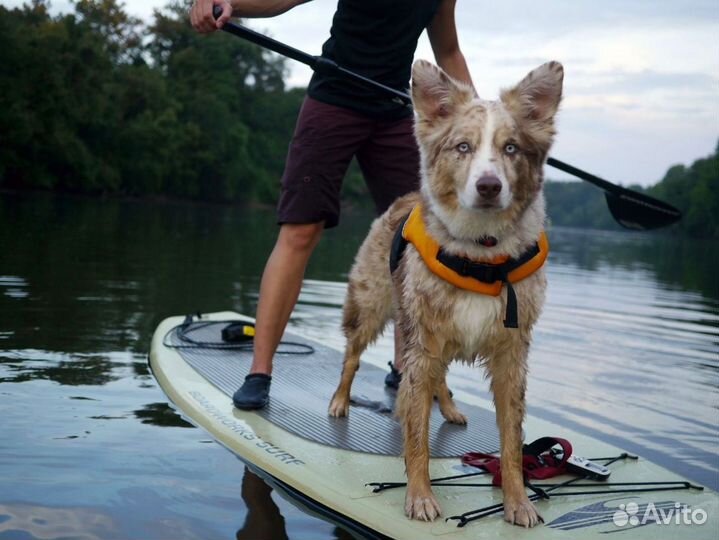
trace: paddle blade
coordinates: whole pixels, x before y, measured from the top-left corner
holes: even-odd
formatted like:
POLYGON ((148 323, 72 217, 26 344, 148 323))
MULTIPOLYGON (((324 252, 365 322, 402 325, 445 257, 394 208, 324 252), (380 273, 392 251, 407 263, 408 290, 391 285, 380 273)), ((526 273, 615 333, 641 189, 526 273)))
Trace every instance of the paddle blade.
POLYGON ((552 157, 547 158, 548 165, 568 173, 592 184, 604 190, 608 206, 614 219, 624 227, 635 230, 650 230, 670 225, 681 219, 682 215, 678 209, 664 202, 637 191, 622 187, 552 157))
POLYGON ((678 209, 654 198, 635 191, 616 194, 605 192, 606 202, 613 217, 623 227, 634 230, 652 230, 670 225, 680 220, 682 215, 678 209))

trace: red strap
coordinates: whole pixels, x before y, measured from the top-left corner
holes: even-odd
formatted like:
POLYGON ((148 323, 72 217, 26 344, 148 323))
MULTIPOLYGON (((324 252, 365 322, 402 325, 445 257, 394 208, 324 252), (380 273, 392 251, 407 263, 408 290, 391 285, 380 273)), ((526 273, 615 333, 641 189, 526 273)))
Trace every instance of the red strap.
POLYGON ((464 454, 461 459, 463 464, 481 468, 493 475, 493 485, 500 487, 501 483, 500 462, 499 457, 489 454, 477 452, 470 452, 464 454))
MULTIPOLYGON (((523 452, 522 465, 524 477, 530 479, 541 480, 564 474, 566 470, 566 461, 572 454, 572 445, 565 439, 554 437, 544 437, 524 446, 523 452), (561 459, 557 459, 550 451, 556 444, 562 448, 563 454, 561 459)), ((500 459, 496 455, 477 452, 470 452, 463 455, 461 459, 464 464, 481 468, 493 475, 492 485, 501 487, 501 472, 500 459)))

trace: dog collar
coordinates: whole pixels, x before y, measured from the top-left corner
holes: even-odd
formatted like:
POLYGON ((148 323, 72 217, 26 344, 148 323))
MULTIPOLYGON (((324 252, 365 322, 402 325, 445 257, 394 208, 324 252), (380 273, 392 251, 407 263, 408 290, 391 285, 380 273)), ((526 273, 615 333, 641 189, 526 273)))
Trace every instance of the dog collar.
POLYGON ((518 328, 518 313, 516 297, 512 284, 527 278, 543 266, 549 252, 548 240, 545 231, 541 232, 538 241, 519 257, 515 259, 503 254, 490 260, 475 260, 460 256, 446 253, 432 236, 427 232, 422 215, 421 205, 417 204, 398 228, 394 238, 390 259, 390 268, 392 272, 396 269, 407 243, 412 243, 431 272, 458 288, 486 295, 499 296, 503 286, 507 286, 507 305, 504 325, 508 328, 518 328))
POLYGON ((484 236, 475 240, 475 244, 476 243, 485 247, 494 247, 497 245, 498 241, 496 237, 490 236, 484 236))

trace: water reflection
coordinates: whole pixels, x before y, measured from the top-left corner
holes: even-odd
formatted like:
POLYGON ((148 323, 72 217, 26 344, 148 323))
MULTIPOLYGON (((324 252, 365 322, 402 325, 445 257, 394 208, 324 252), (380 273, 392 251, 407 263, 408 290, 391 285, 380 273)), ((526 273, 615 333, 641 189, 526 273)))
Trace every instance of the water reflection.
POLYGON ((33 380, 46 380, 69 386, 101 386, 126 377, 130 370, 134 376, 150 379, 151 375, 144 358, 125 352, 118 351, 92 354, 88 353, 75 353, 30 349, 0 349, 0 382, 13 382, 18 383, 33 380))
POLYGON ((0 351, 0 382, 12 382, 19 383, 31 380, 40 379, 50 380, 65 385, 103 385, 117 379, 119 375, 113 375, 113 363, 109 361, 103 356, 67 355, 60 353, 50 353, 46 351, 14 351, 0 351))
POLYGON ((133 413, 142 423, 168 427, 177 427, 192 428, 194 426, 188 422, 165 402, 153 403, 145 405, 140 409, 133 411, 133 413))
POLYGON ((642 276, 668 290, 695 291, 702 294, 694 298, 704 304, 703 297, 710 299, 707 306, 716 308, 719 301, 719 281, 711 270, 719 265, 719 250, 713 241, 667 236, 659 234, 581 230, 556 227, 550 230, 552 262, 594 272, 601 272, 607 269, 619 269, 642 276))
MULTIPOLYGON (((259 476, 246 467, 242 482, 241 494, 247 509, 247 513, 244 524, 237 532, 236 536, 237 540, 283 540, 289 538, 286 529, 285 519, 280 511, 272 496, 273 488, 259 476)), ((338 540, 354 540, 354 536, 340 527, 335 527, 332 531, 332 538, 338 540)))
MULTIPOLYGON (((82 535, 58 526, 85 520, 86 538, 223 538, 267 531, 281 538, 343 538, 335 527, 295 509, 256 477, 242 476, 236 459, 193 429, 172 410, 146 367, 150 335, 164 316, 231 309, 250 314, 255 310, 259 277, 276 235, 274 212, 242 208, 178 204, 157 204, 0 194, 0 388, 4 419, 0 450, 0 539, 11 529, 41 538, 82 535), (45 528, 29 521, 31 514, 48 521, 45 528), (113 534, 108 520, 122 523, 121 533, 113 534)), ((594 435, 641 454, 701 483, 718 487, 716 455, 719 364, 719 283, 714 270, 719 264, 719 245, 644 234, 607 233, 554 228, 551 233, 549 298, 533 342, 528 400, 531 412, 594 435)), ((293 328, 335 346, 343 347, 340 322, 348 269, 372 217, 347 212, 340 227, 327 232, 311 262, 299 304, 290 323, 293 328)), ((481 372, 456 365, 449 374, 451 386, 489 396, 481 372)), ((384 369, 393 349, 388 334, 365 357, 384 369)))
POLYGON ((108 540, 120 537, 113 519, 100 510, 87 508, 51 508, 27 504, 0 504, 0 539, 28 539, 59 540, 63 539, 90 540, 108 540))
POLYGON ((271 496, 272 488, 246 467, 242 482, 242 498, 247 508, 247 513, 244 524, 237 532, 236 536, 237 540, 281 540, 288 539, 285 527, 285 520, 271 496))

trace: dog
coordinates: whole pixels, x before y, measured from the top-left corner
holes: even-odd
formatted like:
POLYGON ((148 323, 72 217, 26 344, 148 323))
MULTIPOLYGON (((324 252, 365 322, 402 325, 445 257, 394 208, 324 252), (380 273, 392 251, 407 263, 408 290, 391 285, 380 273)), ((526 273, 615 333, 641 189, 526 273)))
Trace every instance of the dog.
POLYGON ((500 437, 501 472, 505 521, 529 528, 542 521, 524 489, 522 466, 522 424, 525 413, 527 362, 532 330, 544 303, 546 280, 542 265, 548 249, 544 235, 545 203, 542 191, 544 164, 555 135, 554 121, 562 95, 563 66, 553 61, 536 68, 513 88, 503 90, 498 101, 480 100, 471 87, 454 80, 433 64, 420 60, 413 65, 411 90, 415 115, 415 134, 420 150, 421 189, 398 200, 374 222, 352 265, 343 316, 343 328, 347 343, 340 383, 329 405, 329 415, 339 417, 348 415, 351 384, 362 352, 380 335, 389 319, 394 319, 404 366, 396 410, 403 430, 407 485, 404 513, 411 519, 433 521, 442 511, 430 487, 428 425, 433 396, 437 397, 441 413, 448 422, 467 423, 453 401, 444 379, 451 360, 483 365, 491 383, 500 437), (388 261, 400 243, 405 248, 391 273, 388 261), (515 281, 511 265, 526 260, 530 263, 515 281), (490 272, 487 284, 481 281, 483 273, 490 272), (476 280, 479 291, 472 289, 476 280))

